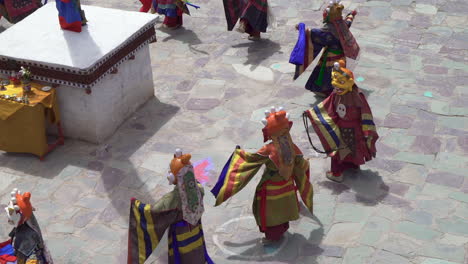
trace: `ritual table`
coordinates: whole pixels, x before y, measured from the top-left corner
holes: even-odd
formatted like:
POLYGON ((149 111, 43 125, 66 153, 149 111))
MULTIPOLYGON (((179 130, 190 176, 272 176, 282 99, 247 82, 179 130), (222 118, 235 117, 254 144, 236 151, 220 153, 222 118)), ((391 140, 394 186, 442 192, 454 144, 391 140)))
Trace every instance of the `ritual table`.
MULTIPOLYGON (((56 98, 56 90, 52 88, 50 91, 41 91, 42 85, 35 83, 31 83, 32 88, 30 92, 26 93, 29 99, 29 103, 19 102, 5 99, 4 97, 0 98, 0 150, 11 152, 30 153, 39 156, 42 161, 43 157, 57 146, 62 145, 64 141, 60 123, 60 118, 59 109, 56 98), (49 144, 46 135, 46 121, 57 126, 58 137, 54 142, 49 144)), ((0 96, 9 96, 24 97, 22 85, 11 84, 5 86, 6 90, 0 92, 0 96)))
POLYGON ((154 95, 153 79, 149 48, 149 44, 156 41, 154 25, 158 16, 150 14, 82 5, 88 21, 81 33, 62 30, 59 25, 58 12, 53 2, 46 5, 0 34, 0 76, 6 77, 19 70, 21 66, 30 68, 32 79, 40 83, 56 85, 58 101, 61 108, 62 124, 66 137, 76 138, 99 144, 112 135, 119 126, 138 108, 154 95))

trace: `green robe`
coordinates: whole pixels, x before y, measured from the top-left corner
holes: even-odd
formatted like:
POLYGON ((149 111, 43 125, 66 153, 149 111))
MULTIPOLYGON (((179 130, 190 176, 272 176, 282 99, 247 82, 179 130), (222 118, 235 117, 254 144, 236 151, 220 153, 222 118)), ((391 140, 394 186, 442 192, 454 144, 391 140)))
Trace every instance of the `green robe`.
MULTIPOLYGON (((157 246, 165 231, 169 228, 168 236, 169 258, 169 264, 175 263, 174 244, 180 254, 180 263, 204 263, 208 262, 201 221, 193 227, 184 221, 181 209, 182 205, 177 185, 173 190, 165 195, 154 205, 144 204, 137 200, 132 200, 130 214, 128 256, 128 264, 143 264, 157 246), (173 243, 173 238, 176 238, 177 243, 173 243)), ((199 185, 200 190, 203 196, 203 188, 199 185)))

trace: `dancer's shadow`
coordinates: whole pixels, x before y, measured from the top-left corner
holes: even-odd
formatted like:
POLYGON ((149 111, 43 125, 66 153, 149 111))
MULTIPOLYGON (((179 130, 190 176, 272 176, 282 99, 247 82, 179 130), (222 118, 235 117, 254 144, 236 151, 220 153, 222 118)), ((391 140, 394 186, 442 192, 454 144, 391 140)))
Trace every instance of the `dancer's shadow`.
POLYGON ((251 65, 251 70, 255 70, 262 62, 272 56, 280 50, 281 48, 280 44, 269 39, 260 39, 262 40, 251 42, 238 44, 231 47, 236 48, 243 48, 247 47, 247 60, 242 64, 247 65, 251 65))
POLYGON ((249 246, 249 248, 236 255, 230 256, 226 259, 233 260, 253 261, 258 263, 263 262, 267 263, 272 262, 292 263, 299 258, 304 263, 318 264, 317 258, 324 250, 320 244, 324 237, 324 230, 323 225, 319 219, 313 215, 301 204, 302 206, 300 211, 301 215, 312 219, 318 227, 318 228, 311 230, 308 238, 306 238, 305 233, 300 233, 294 232, 294 222, 290 222, 291 228, 279 242, 264 246, 258 238, 248 240, 241 243, 229 241, 225 241, 223 245, 230 247, 244 247, 249 246))
POLYGON ((161 27, 157 29, 159 30, 169 35, 169 36, 162 39, 162 42, 166 42, 172 40, 180 41, 181 42, 188 45, 188 46, 190 50, 191 51, 195 53, 200 53, 205 55, 209 55, 209 53, 205 51, 197 49, 195 46, 201 44, 202 44, 202 42, 196 33, 190 29, 187 29, 183 27, 179 28, 180 29, 173 30, 162 27, 161 27))
POLYGON ((339 199, 344 201, 357 202, 369 206, 374 206, 381 202, 389 193, 389 188, 383 181, 378 172, 370 170, 361 170, 355 171, 349 170, 344 173, 344 182, 341 184, 326 180, 317 183, 321 186, 331 190, 333 195, 339 195, 339 199))

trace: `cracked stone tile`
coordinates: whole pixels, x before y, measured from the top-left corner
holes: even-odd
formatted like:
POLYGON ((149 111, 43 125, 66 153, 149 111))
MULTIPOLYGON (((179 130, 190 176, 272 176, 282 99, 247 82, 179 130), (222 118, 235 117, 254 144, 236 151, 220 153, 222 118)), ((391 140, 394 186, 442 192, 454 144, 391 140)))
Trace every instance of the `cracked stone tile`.
POLYGON ((426 166, 434 162, 434 156, 432 155, 427 155, 411 152, 399 152, 393 157, 397 160, 407 162, 407 163, 418 164, 426 166))
POLYGON ((433 217, 429 212, 421 211, 410 211, 406 216, 407 219, 417 224, 426 225, 431 225, 433 221, 433 217))
POLYGON ((366 263, 369 261, 375 250, 374 248, 366 246, 358 246, 360 247, 355 247, 349 248, 347 249, 343 259, 343 264, 355 264, 366 263))
POLYGON ((427 197, 443 199, 447 199, 454 191, 457 191, 457 189, 447 187, 434 184, 426 183, 423 188, 422 192, 421 193, 422 195, 426 195, 427 197))
POLYGON ((458 246, 432 243, 428 245, 421 248, 420 249, 419 253, 423 256, 429 257, 446 259, 451 261, 462 262, 464 261, 464 255, 465 253, 463 248, 458 246))
POLYGON ((458 236, 453 235, 449 234, 445 234, 440 240, 440 242, 441 244, 450 245, 461 247, 465 244, 468 243, 468 237, 458 236))
POLYGON ((425 211, 430 212, 433 216, 440 217, 446 217, 449 213, 455 206, 455 202, 448 200, 418 200, 417 203, 417 207, 425 211))
POLYGON ((425 226, 416 224, 416 223, 405 221, 398 223, 396 227, 396 231, 410 236, 417 239, 422 240, 430 241, 440 236, 441 233, 425 226))
POLYGON ((348 246, 355 243, 358 239, 359 233, 364 225, 361 223, 337 223, 333 224, 325 239, 323 243, 326 245, 344 246, 348 246))
POLYGON ((365 221, 370 215, 372 213, 372 209, 366 206, 355 205, 345 204, 338 204, 335 208, 335 213, 334 217, 335 221, 342 222, 355 222, 357 223, 365 221))
POLYGON ((411 258, 417 256, 421 244, 418 244, 411 240, 406 239, 400 236, 390 235, 380 246, 380 248, 386 251, 399 255, 403 256, 407 258, 411 258))
POLYGON ((463 183, 465 177, 464 176, 455 174, 443 171, 434 171, 436 172, 432 172, 427 176, 426 181, 430 183, 437 184, 449 187, 453 187, 455 188, 460 187, 463 183))
POLYGON ((374 263, 391 264, 409 264, 411 263, 408 259, 397 254, 382 250, 378 250, 373 256, 370 261, 370 263, 374 263))
POLYGON ((438 258, 425 258, 421 264, 457 264, 457 263, 449 261, 442 260, 438 258))

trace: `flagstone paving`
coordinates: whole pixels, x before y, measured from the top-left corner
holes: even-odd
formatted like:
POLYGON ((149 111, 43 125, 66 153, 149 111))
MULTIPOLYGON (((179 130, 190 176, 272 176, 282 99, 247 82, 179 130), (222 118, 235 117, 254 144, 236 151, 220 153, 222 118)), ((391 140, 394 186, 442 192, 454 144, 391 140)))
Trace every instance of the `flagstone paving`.
MULTIPOLYGON (((238 32, 227 32, 221 0, 196 0, 202 8, 184 17, 184 28, 176 31, 157 30, 158 42, 150 46, 152 59, 155 96, 122 125, 113 137, 99 146, 72 140, 49 155, 43 163, 29 155, 0 153, 0 203, 5 203, 12 188, 30 192, 43 233, 57 263, 125 263, 129 204, 130 196, 152 203, 171 189, 165 178, 165 172, 174 150, 179 147, 193 154, 194 162, 210 158, 213 166, 207 173, 209 181, 205 189, 205 212, 203 219, 208 251, 216 263, 334 263, 459 264, 468 262, 468 97, 467 44, 468 2, 464 0, 427 0, 343 1, 346 10, 357 8, 358 14, 351 28, 361 47, 360 58, 349 63, 372 108, 380 136, 377 158, 358 171, 347 174, 344 184, 328 182, 324 175, 330 162, 309 147, 300 114, 319 100, 303 88, 308 73, 293 83, 293 67, 286 62, 298 36, 293 26, 301 21, 312 27, 320 26, 322 1, 270 0, 278 23, 258 42, 250 42, 238 32), (310 160, 312 181, 315 191, 314 216, 302 209, 300 219, 292 223, 288 234, 281 243, 269 246, 259 245, 260 234, 251 215, 251 204, 256 183, 252 182, 229 202, 214 208, 214 199, 209 191, 222 167, 237 144, 252 152, 262 146, 261 120, 263 110, 273 105, 286 107, 295 123, 292 132, 294 140, 310 160)), ((83 0, 82 4, 138 11, 139 1, 83 0)), ((164 239, 148 263, 167 263, 167 247, 164 239)), ((0 226, 0 240, 6 240, 9 229, 5 220, 0 226)), ((0 19, 2 28, 12 26, 0 19)), ((314 143, 319 144, 317 137, 313 136, 314 143)))

